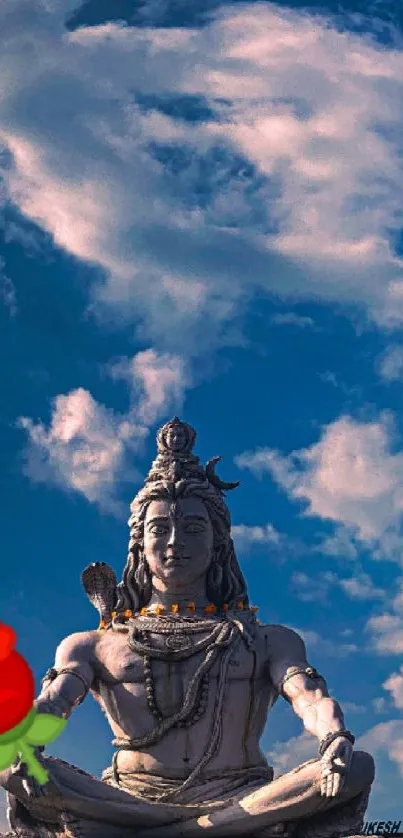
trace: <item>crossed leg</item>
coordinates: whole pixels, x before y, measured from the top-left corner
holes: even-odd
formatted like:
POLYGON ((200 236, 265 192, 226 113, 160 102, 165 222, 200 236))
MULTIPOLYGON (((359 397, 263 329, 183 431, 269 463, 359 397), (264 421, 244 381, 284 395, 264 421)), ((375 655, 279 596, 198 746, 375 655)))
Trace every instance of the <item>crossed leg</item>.
MULTIPOLYGON (((354 752, 351 767, 345 784, 340 794, 335 798, 323 798, 320 793, 320 763, 316 760, 312 760, 271 782, 251 792, 236 795, 225 808, 176 824, 155 829, 139 830, 136 838, 195 838, 199 838, 204 831, 212 838, 232 838, 232 836, 251 836, 263 829, 269 831, 271 826, 289 821, 293 822, 319 815, 341 807, 370 787, 374 779, 374 763, 372 757, 364 752, 354 752)), ((352 818, 351 833, 358 831, 359 826, 352 818)))
MULTIPOLYGON (((37 801, 28 798, 20 777, 13 775, 10 769, 0 773, 0 784, 40 823, 58 820, 62 822, 66 812, 79 821, 81 835, 91 838, 121 838, 135 834, 137 838, 199 838, 206 830, 212 838, 231 838, 235 836, 252 836, 277 824, 286 823, 306 822, 323 813, 326 818, 334 810, 337 834, 337 808, 341 808, 371 786, 374 778, 374 764, 371 756, 363 752, 355 752, 345 786, 336 798, 327 799, 320 796, 320 763, 316 760, 311 761, 269 783, 232 795, 227 804, 208 812, 202 802, 190 816, 188 805, 153 804, 135 797, 61 761, 48 757, 46 761, 56 789, 49 797, 37 801)), ((353 812, 350 834, 358 831, 357 817, 353 812)), ((32 835, 40 835, 33 828, 32 835)))

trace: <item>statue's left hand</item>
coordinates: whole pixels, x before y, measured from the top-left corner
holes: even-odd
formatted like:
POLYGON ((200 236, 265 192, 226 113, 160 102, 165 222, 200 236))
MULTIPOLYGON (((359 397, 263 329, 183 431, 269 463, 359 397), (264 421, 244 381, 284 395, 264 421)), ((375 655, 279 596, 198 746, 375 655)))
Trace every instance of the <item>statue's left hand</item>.
POLYGON ((320 762, 320 775, 321 795, 328 798, 335 797, 339 794, 343 786, 351 764, 353 750, 353 746, 347 738, 343 737, 339 737, 332 742, 325 751, 320 762))

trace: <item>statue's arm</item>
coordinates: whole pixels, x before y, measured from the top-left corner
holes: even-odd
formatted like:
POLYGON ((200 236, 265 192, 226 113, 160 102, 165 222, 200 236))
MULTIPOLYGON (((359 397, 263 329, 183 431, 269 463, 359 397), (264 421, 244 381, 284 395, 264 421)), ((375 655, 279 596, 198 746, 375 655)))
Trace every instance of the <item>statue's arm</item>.
POLYGON ((34 705, 38 712, 51 713, 65 718, 69 717, 73 709, 83 701, 95 680, 95 665, 96 661, 94 648, 95 644, 93 632, 81 632, 70 635, 61 642, 56 651, 54 666, 47 672, 42 682, 41 692, 35 700, 34 705))
MULTIPOLYGON (((68 719, 74 707, 82 702, 90 688, 95 678, 95 644, 93 632, 84 632, 71 635, 64 639, 57 648, 54 667, 49 669, 42 681, 42 690, 34 702, 34 706, 38 712, 56 715, 68 719)), ((30 797, 39 797, 46 796, 49 792, 49 784, 42 785, 33 777, 29 774, 26 763, 20 759, 14 764, 12 771, 16 777, 20 776, 26 793, 30 797)), ((44 746, 38 746, 35 750, 37 759, 41 761, 40 753, 44 750, 44 746)))
POLYGON ((343 712, 338 702, 329 696, 325 680, 316 670, 308 664, 304 641, 295 631, 278 626, 272 626, 267 633, 270 676, 276 688, 292 706, 297 715, 301 718, 305 729, 319 739, 320 769, 320 787, 321 795, 327 798, 335 797, 343 789, 352 760, 354 738, 350 732, 345 730, 343 712))
POLYGON ((269 659, 270 677, 277 690, 292 706, 295 712, 302 720, 305 729, 322 741, 328 734, 343 730, 345 726, 343 712, 338 702, 329 696, 325 679, 308 663, 305 646, 302 639, 295 631, 279 626, 271 626, 267 632, 269 644, 269 659))

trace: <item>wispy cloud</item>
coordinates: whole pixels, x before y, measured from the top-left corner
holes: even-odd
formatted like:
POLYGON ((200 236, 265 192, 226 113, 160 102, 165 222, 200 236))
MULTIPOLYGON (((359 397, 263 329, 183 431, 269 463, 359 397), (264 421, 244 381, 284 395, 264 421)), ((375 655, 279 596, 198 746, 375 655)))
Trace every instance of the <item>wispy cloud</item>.
POLYGON ((330 587, 335 574, 328 572, 322 572, 316 578, 309 576, 305 571, 294 571, 291 576, 291 589, 298 599, 307 602, 327 602, 330 587))
POLYGON ((315 552, 334 557, 341 557, 353 561, 358 558, 359 550, 352 533, 343 526, 336 527, 334 534, 322 537, 318 545, 313 548, 315 552))
POLYGON ((376 757, 377 754, 384 752, 397 767, 401 776, 403 777, 403 721, 399 720, 393 720, 377 724, 367 732, 357 741, 357 747, 364 749, 376 757))
POLYGON ((107 368, 112 378, 124 380, 128 385, 132 401, 135 405, 135 414, 139 422, 149 425, 154 423, 172 405, 180 407, 182 403, 184 392, 190 381, 183 359, 172 354, 162 353, 150 349, 138 353, 131 359, 123 358, 113 362, 107 368))
POLYGON ((368 815, 371 819, 379 818, 383 812, 395 812, 395 820, 400 818, 402 796, 401 796, 403 769, 403 722, 397 719, 379 723, 370 728, 362 735, 357 738, 355 748, 369 752, 375 758, 376 776, 370 799, 370 809, 368 815))
POLYGON ((140 453, 151 425, 168 411, 180 408, 184 391, 188 381, 183 362, 177 356, 159 355, 153 350, 146 350, 129 359, 122 359, 110 368, 111 375, 128 380, 131 403, 129 411, 124 415, 118 415, 97 402, 87 390, 80 388, 55 398, 49 427, 26 417, 20 418, 19 425, 29 436, 24 452, 24 472, 34 482, 53 483, 66 490, 77 491, 106 510, 119 513, 120 505, 115 496, 118 485, 128 480, 139 481, 139 474, 132 462, 135 455, 140 453))
MULTIPOLYGON (((125 456, 129 448, 135 448, 144 438, 146 429, 140 425, 136 426, 97 403, 90 393, 81 387, 65 395, 59 395, 54 400, 51 420, 48 428, 42 423, 23 416, 19 421, 19 425, 28 434, 28 442, 23 453, 25 475, 35 482, 54 484, 65 490, 74 490, 85 496, 88 501, 97 503, 109 510, 117 508, 113 496, 115 483, 121 477, 125 456)), ((132 479, 139 480, 139 473, 130 468, 126 472, 132 479)))
POLYGON ((7 151, 3 171, 6 192, 22 214, 43 228, 68 253, 102 269, 107 282, 94 286, 95 297, 141 325, 143 335, 161 349, 176 351, 185 344, 189 352, 211 351, 212 346, 243 339, 231 321, 254 289, 286 297, 357 303, 379 322, 392 326, 403 318, 403 270, 391 240, 399 224, 402 189, 400 107, 403 72, 403 53, 331 26, 330 20, 269 4, 226 6, 212 14, 208 24, 198 29, 127 27, 118 22, 67 32, 63 24, 69 2, 41 4, 28 16, 25 3, 5 1, 0 8, 0 24, 6 46, 1 55, 2 98, 0 103, 1 143, 7 151), (166 107, 167 98, 184 102, 194 96, 204 104, 204 120, 188 120, 183 108, 173 116, 166 107))
POLYGON ((354 702, 350 701, 343 701, 342 699, 341 703, 344 714, 359 715, 366 713, 367 709, 364 705, 360 705, 354 702))
POLYGON ((302 638, 309 650, 314 649, 314 653, 324 657, 337 658, 344 658, 358 651, 358 646, 354 643, 346 643, 337 639, 334 640, 326 638, 316 631, 308 629, 304 629, 292 627, 302 638))
POLYGON ((266 752, 266 756, 270 765, 274 768, 276 777, 280 776, 290 771, 299 765, 312 759, 317 759, 318 753, 318 743, 316 738, 311 734, 304 731, 300 735, 292 737, 288 740, 284 742, 275 742, 270 749, 266 752))
POLYGON ((280 313, 273 315, 270 319, 270 323, 274 325, 285 326, 291 326, 303 329, 308 328, 315 329, 315 321, 311 317, 299 315, 293 312, 286 312, 284 313, 280 313))
MULTIPOLYGON (((401 665, 399 672, 391 674, 388 679, 384 682, 383 687, 386 690, 391 694, 391 697, 396 708, 403 709, 403 665, 401 665)), ((403 757, 402 760, 403 763, 403 757)))
POLYGON ((388 706, 387 701, 384 696, 381 696, 376 698, 371 701, 371 705, 373 710, 376 714, 381 714, 387 712, 388 706))
POLYGON ((388 382, 401 380, 403 377, 403 347, 398 345, 390 345, 388 348, 378 361, 378 367, 381 378, 388 382))
POLYGON ((304 503, 304 514, 334 522, 340 530, 340 525, 355 536, 356 540, 377 550, 377 557, 382 558, 384 546, 386 557, 401 561, 402 540, 400 534, 403 509, 403 452, 391 450, 394 439, 393 423, 390 415, 385 413, 375 422, 360 422, 348 416, 343 417, 325 426, 320 440, 307 448, 295 451, 286 456, 267 447, 239 455, 235 460, 240 468, 248 468, 258 475, 268 473, 287 493, 290 498, 304 503))
POLYGON ((241 524, 232 526, 231 533, 237 549, 246 555, 252 551, 262 551, 272 559, 275 558, 277 564, 283 564, 288 561, 298 559, 306 550, 306 546, 302 541, 276 529, 273 524, 269 523, 263 525, 249 525, 241 524))
POLYGON ((282 540, 282 536, 281 535, 272 524, 268 523, 267 525, 263 526, 243 525, 245 524, 233 525, 231 529, 231 533, 234 540, 238 545, 249 546, 254 544, 267 545, 279 546, 282 540))
POLYGON ((390 597, 389 611, 370 617, 367 622, 366 629, 370 636, 374 652, 385 655, 403 654, 403 579, 396 579, 394 596, 390 597))
POLYGON ((339 375, 336 375, 332 370, 328 370, 318 374, 318 378, 325 383, 328 384, 340 392, 349 399, 362 396, 363 388, 357 385, 351 386, 346 384, 339 375))
POLYGON ((378 616, 374 616, 369 619, 367 623, 367 630, 371 632, 374 651, 386 655, 403 655, 403 619, 399 615, 387 613, 378 616))
POLYGON ((4 261, 0 255, 0 301, 5 305, 8 310, 10 315, 14 317, 17 312, 16 292, 15 287, 11 279, 6 272, 4 261))
POLYGON ((363 571, 358 571, 355 576, 348 578, 340 578, 336 582, 351 599, 356 600, 364 601, 376 599, 385 599, 387 593, 381 588, 376 586, 369 574, 363 571))
MULTIPOLYGON (((377 724, 357 739, 355 749, 366 751, 375 757, 377 765, 383 757, 382 768, 387 770, 388 784, 386 794, 383 794, 382 782, 381 778, 377 777, 371 794, 371 802, 372 812, 377 811, 372 807, 381 804, 383 808, 386 804, 398 810, 401 804, 401 776, 403 776, 403 722, 399 720, 395 720, 377 724), (396 769, 400 776, 396 777, 396 769)), ((276 778, 292 770, 303 763, 318 758, 318 744, 316 738, 304 730, 302 733, 284 741, 277 741, 267 750, 266 755, 268 761, 274 768, 276 778)), ((350 712, 360 712, 362 708, 350 708, 350 712)))
POLYGON ((386 596, 386 592, 382 589, 376 586, 369 574, 355 567, 355 572, 353 576, 347 577, 342 577, 332 571, 322 571, 314 577, 310 576, 304 572, 294 572, 291 577, 291 582, 297 597, 303 601, 317 601, 326 602, 328 599, 329 592, 332 587, 340 587, 350 599, 362 601, 367 601, 377 599, 385 600, 386 596))

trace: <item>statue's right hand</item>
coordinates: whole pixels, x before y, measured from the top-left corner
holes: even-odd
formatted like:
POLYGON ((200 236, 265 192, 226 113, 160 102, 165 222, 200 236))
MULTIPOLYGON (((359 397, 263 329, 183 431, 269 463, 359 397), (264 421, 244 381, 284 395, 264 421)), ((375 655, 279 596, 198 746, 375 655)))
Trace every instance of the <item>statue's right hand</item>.
MULTIPOLYGON (((20 778, 25 792, 31 798, 36 798, 45 796, 49 794, 49 783, 42 785, 32 776, 28 774, 28 768, 25 762, 20 759, 12 766, 12 775, 20 778)), ((44 764, 41 755, 43 748, 37 747, 34 750, 36 759, 42 764, 44 764)))

